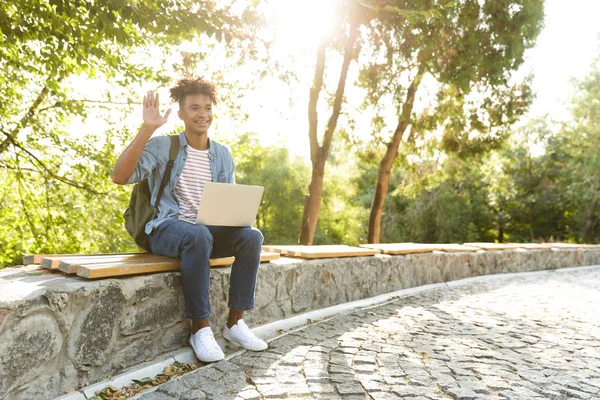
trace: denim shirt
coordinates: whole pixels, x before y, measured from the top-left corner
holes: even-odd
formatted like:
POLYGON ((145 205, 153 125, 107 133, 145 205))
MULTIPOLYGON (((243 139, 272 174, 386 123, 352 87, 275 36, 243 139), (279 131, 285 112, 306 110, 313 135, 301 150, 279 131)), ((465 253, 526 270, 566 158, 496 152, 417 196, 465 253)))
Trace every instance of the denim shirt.
MULTIPOLYGON (((159 188, 169 158, 170 136, 158 136, 150 139, 146 145, 138 161, 134 171, 127 184, 135 183, 147 177, 151 194, 151 203, 155 204, 159 188)), ((175 193, 175 187, 187 159, 187 141, 183 132, 179 134, 180 140, 180 150, 174 162, 169 181, 165 188, 159 203, 156 218, 146 224, 145 230, 146 234, 150 234, 161 223, 176 216, 179 211, 179 205, 175 193)), ((235 165, 228 148, 221 144, 209 139, 209 161, 214 182, 229 183, 235 183, 234 173, 235 165)))

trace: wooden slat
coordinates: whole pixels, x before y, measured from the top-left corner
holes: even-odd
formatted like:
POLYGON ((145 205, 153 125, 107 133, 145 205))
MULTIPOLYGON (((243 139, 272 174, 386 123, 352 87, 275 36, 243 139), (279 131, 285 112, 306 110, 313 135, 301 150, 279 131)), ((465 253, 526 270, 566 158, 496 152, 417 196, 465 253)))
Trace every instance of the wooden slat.
MULTIPOLYGON (((68 274, 76 274, 79 266, 92 266, 96 264, 118 263, 127 264, 132 264, 170 261, 174 258, 159 255, 143 253, 148 255, 144 257, 118 256, 107 255, 106 257, 91 257, 87 258, 83 257, 65 259, 60 262, 58 270, 68 274)), ((262 252, 260 262, 262 263, 280 259, 280 253, 266 252, 262 252)), ((221 265, 214 261, 213 266, 221 265)))
POLYGON ((313 252, 320 251, 333 251, 338 250, 342 247, 349 247, 344 245, 317 245, 313 246, 291 245, 262 245, 263 251, 271 252, 275 252, 284 255, 291 255, 295 252, 300 251, 304 249, 312 249, 313 252))
MULTIPOLYGON (((77 269, 77 275, 89 279, 121 276, 139 274, 175 271, 179 271, 180 267, 181 261, 177 259, 171 259, 168 261, 139 263, 111 263, 87 265, 80 265, 77 269)), ((210 259, 210 263, 211 267, 224 266, 228 266, 232 264, 235 259, 234 257, 227 257, 225 258, 210 259)))
POLYGON ((115 254, 108 253, 103 254, 89 255, 64 256, 50 257, 43 257, 40 264, 42 268, 51 269, 59 269, 61 263, 71 263, 75 264, 88 263, 96 263, 126 260, 138 260, 153 259, 156 255, 149 253, 131 253, 125 254, 113 253, 115 254))
POLYGON ((581 248, 582 246, 578 244, 564 243, 549 243, 547 244, 551 246, 549 247, 558 248, 581 248))
POLYGON ((523 248, 518 244, 493 243, 483 242, 473 242, 469 243, 464 243, 464 245, 476 247, 478 247, 484 250, 515 250, 513 249, 523 248))
POLYGON ((419 253, 424 253, 436 251, 455 252, 477 252, 479 249, 475 247, 456 244, 438 244, 416 243, 385 243, 383 244, 364 244, 359 246, 366 248, 377 249, 381 251, 385 254, 394 255, 410 254, 419 253))
POLYGON ((66 258, 59 261, 58 269, 63 272, 69 274, 73 274, 77 273, 77 268, 81 265, 88 265, 112 263, 121 263, 125 264, 134 263, 139 263, 160 262, 173 260, 173 258, 153 254, 145 253, 145 255, 131 255, 119 256, 107 255, 103 257, 88 257, 66 258))
POLYGON ((579 248, 585 246, 585 245, 566 243, 465 243, 465 245, 469 245, 479 247, 486 250, 501 250, 522 248, 523 249, 539 249, 562 248, 579 248))
POLYGON ((279 254, 283 256, 284 254, 285 256, 285 250, 282 249, 283 246, 269 245, 262 245, 262 251, 265 252, 274 252, 279 254), (277 246, 277 250, 276 248, 277 246))
POLYGON ((152 273, 174 271, 178 271, 180 267, 180 261, 175 259, 174 260, 157 263, 133 263, 129 264, 117 263, 112 263, 88 265, 82 265, 77 268, 77 275, 88 279, 99 278, 114 277, 146 273, 152 273))
POLYGON ((480 251, 480 248, 466 245, 454 244, 443 244, 441 250, 441 251, 448 252, 475 252, 480 251))
POLYGON ((299 246, 289 246, 267 245, 262 247, 264 251, 276 252, 283 255, 308 259, 325 258, 349 257, 370 256, 381 253, 378 250, 347 246, 345 245, 333 245, 299 246))
POLYGON ((513 245, 518 246, 523 249, 532 250, 550 250, 552 246, 550 245, 552 244, 544 243, 507 243, 507 245, 513 245))
POLYGON ((231 256, 233 257, 228 257, 220 258, 210 259, 210 266, 213 267, 224 266, 228 266, 232 265, 235 260, 235 257, 231 256))
POLYGON ((261 257, 260 262, 263 263, 272 261, 280 259, 280 254, 276 252, 268 252, 265 251, 261 252, 261 257))
POLYGON ((387 243, 383 244, 364 244, 359 246, 367 248, 377 249, 381 251, 385 254, 393 255, 397 255, 417 253, 424 253, 431 252, 441 249, 441 245, 422 244, 412 243, 387 243))
MULTIPOLYGON (((51 254, 29 255, 24 255, 24 265, 33 264, 41 264, 43 258, 55 258, 53 257, 59 258, 70 257, 93 256, 106 256, 108 253, 96 253, 94 254, 51 254)), ((119 255, 140 254, 149 254, 144 252, 140 253, 139 251, 134 253, 109 253, 111 255, 119 255)))

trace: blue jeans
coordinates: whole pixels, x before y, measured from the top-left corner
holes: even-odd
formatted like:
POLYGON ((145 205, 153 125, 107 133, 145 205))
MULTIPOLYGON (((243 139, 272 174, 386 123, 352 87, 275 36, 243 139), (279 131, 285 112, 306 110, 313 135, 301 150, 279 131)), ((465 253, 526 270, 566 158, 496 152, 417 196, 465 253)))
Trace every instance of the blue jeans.
POLYGON ((255 228, 247 228, 212 226, 192 224, 175 219, 170 219, 160 224, 149 236, 150 247, 153 253, 181 259, 181 272, 186 310, 186 318, 197 320, 207 320, 210 314, 209 294, 210 276, 209 258, 215 258, 235 256, 230 276, 229 309, 243 311, 254 308, 254 295, 263 239, 261 232, 255 228))

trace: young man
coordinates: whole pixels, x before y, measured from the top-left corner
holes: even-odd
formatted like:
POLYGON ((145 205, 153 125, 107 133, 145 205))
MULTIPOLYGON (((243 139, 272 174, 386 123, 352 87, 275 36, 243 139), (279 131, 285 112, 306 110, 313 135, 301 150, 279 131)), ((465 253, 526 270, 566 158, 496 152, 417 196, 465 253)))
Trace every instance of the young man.
MULTIPOLYGON (((186 318, 192 319, 192 334, 189 341, 200 361, 212 362, 224 359, 224 354, 216 341, 207 320, 210 314, 209 295, 210 272, 209 257, 235 256, 230 277, 229 314, 223 336, 249 350, 260 351, 267 349, 267 344, 252 333, 242 319, 243 311, 253 309, 255 287, 263 237, 260 231, 254 228, 221 227, 191 224, 180 219, 195 218, 205 182, 212 181, 234 184, 235 165, 228 148, 208 138, 208 132, 213 119, 212 106, 217 104, 215 85, 201 78, 180 80, 170 91, 172 100, 179 103, 178 117, 183 121, 185 129, 180 135, 180 149, 158 207, 157 217, 146 225, 152 253, 173 257, 181 258, 181 271, 186 309, 186 318)), ((158 95, 151 91, 144 96, 143 124, 138 134, 117 160, 112 175, 113 181, 118 184, 131 184, 148 177, 154 204, 169 156, 170 140, 168 136, 151 137, 157 129, 167 122, 171 110, 160 116, 158 95)))

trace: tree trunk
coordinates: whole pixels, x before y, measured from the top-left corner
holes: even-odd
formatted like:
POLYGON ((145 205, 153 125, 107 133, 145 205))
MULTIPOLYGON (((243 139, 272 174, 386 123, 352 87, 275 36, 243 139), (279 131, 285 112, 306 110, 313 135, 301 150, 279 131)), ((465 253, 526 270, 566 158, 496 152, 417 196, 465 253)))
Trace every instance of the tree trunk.
POLYGON ((593 200, 588 211, 588 215, 586 219, 584 232, 584 236, 583 238, 585 243, 593 243, 593 228, 595 224, 596 219, 595 215, 597 206, 597 201, 593 200))
POLYGON ((323 82, 323 77, 325 66, 325 56, 326 44, 324 40, 318 47, 315 74, 310 92, 308 113, 309 123, 309 135, 312 166, 312 175, 309 187, 309 194, 305 195, 303 216, 299 242, 303 245, 312 245, 317 224, 321 204, 325 165, 330 149, 333 136, 341 110, 347 75, 350 63, 354 56, 354 43, 356 39, 358 24, 353 22, 349 31, 349 36, 344 49, 344 57, 334 101, 332 113, 328 121, 323 137, 322 146, 319 145, 317 134, 318 119, 317 106, 319 95, 323 82))
POLYGON ((313 165, 311 181, 309 187, 309 194, 304 196, 304 208, 301 233, 300 234, 300 244, 305 245, 312 245, 313 243, 316 226, 321 206, 323 182, 324 178, 324 171, 326 158, 324 158, 313 165))
POLYGON ((368 243, 379 243, 380 239, 381 223, 381 219, 383 207, 389 186, 389 179, 394 162, 398 153, 398 149, 404 133, 410 122, 410 118, 414 102, 415 95, 425 71, 425 66, 423 60, 419 66, 417 73, 408 89, 406 97, 399 120, 398 124, 391 141, 388 145, 386 152, 381 162, 374 195, 371 207, 368 230, 368 235, 367 239, 368 243))
POLYGON ((597 176, 596 183, 592 185, 591 190, 593 198, 587 213, 587 217, 585 222, 583 239, 585 243, 593 243, 593 234, 594 228, 596 221, 596 211, 598 204, 596 197, 597 187, 596 185, 600 184, 600 176, 597 176))
POLYGON ((498 231, 497 242, 499 243, 503 243, 504 239, 504 223, 502 214, 502 210, 499 210, 497 218, 498 231))

